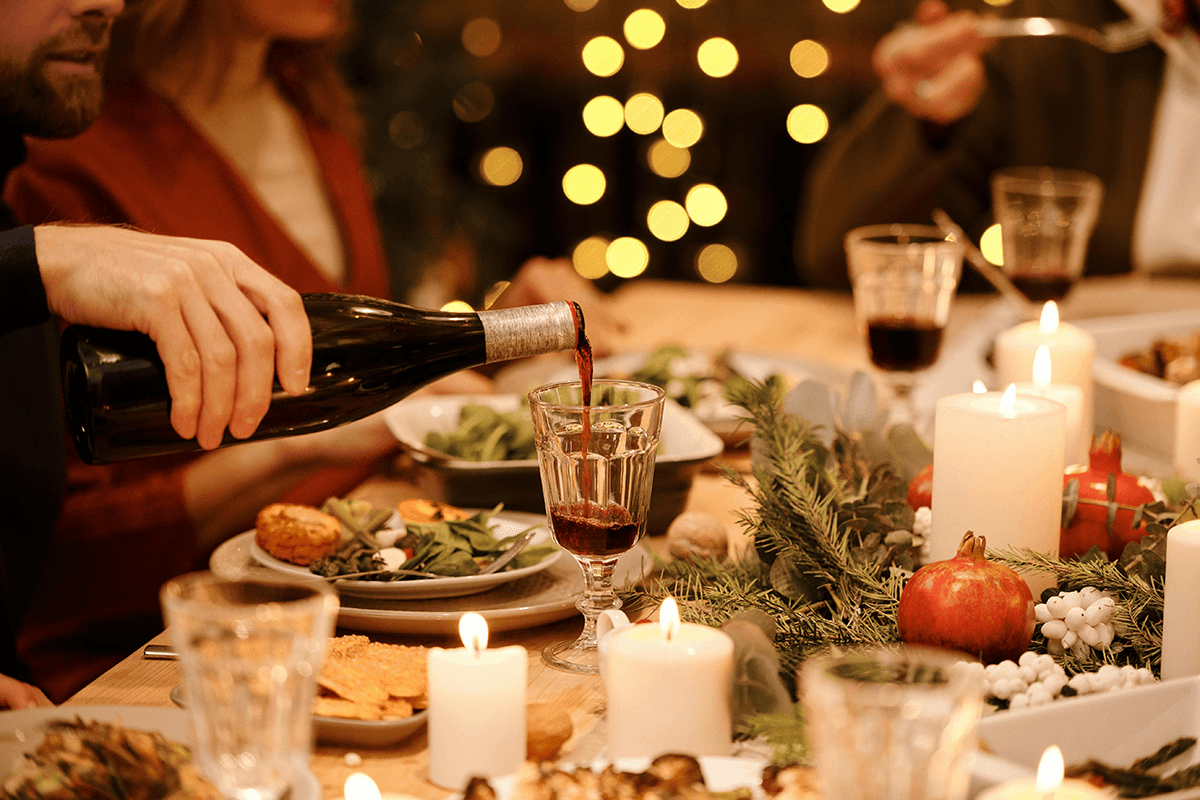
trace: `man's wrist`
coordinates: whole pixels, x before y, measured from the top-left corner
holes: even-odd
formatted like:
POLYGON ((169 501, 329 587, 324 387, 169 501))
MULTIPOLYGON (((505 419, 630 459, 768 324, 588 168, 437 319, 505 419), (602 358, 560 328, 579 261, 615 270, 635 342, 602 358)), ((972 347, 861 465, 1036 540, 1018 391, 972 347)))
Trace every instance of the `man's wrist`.
POLYGON ((0 316, 0 332, 6 332, 20 328, 39 324, 51 316, 37 257, 33 226, 24 226, 0 232, 0 308, 3 312, 0 316))

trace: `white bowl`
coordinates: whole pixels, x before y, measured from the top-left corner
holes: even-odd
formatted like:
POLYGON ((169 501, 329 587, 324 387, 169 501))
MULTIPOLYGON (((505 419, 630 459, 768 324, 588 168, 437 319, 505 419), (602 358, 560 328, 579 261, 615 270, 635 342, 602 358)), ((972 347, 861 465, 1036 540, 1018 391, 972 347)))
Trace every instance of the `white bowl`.
MULTIPOLYGON (((383 416, 393 435, 435 479, 434 489, 444 502, 472 508, 490 508, 501 502, 509 510, 546 513, 537 459, 475 462, 433 453, 423 444, 429 432, 449 433, 457 428, 462 407, 471 403, 484 404, 503 413, 515 411, 521 407, 521 396, 514 394, 491 395, 434 395, 409 398, 386 410, 383 416)), ((687 410, 668 399, 664 409, 660 447, 656 460, 651 503, 647 521, 647 534, 663 533, 675 517, 684 510, 694 477, 704 463, 724 451, 722 440, 687 410)))
POLYGON ((1077 320, 1072 323, 1093 335, 1096 341, 1096 356, 1093 364, 1095 423, 1096 430, 1110 429, 1120 434, 1124 445, 1168 465, 1172 463, 1175 433, 1175 405, 1180 386, 1119 364, 1119 359, 1128 353, 1146 348, 1159 338, 1187 336, 1200 330, 1200 310, 1182 310, 1077 320))

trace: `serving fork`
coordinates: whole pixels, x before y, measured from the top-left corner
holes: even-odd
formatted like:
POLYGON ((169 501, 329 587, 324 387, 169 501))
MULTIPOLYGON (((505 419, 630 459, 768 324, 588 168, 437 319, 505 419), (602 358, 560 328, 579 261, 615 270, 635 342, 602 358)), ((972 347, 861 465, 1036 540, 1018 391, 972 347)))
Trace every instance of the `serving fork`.
POLYGON ((976 29, 980 36, 995 38, 1007 38, 1027 36, 1059 36, 1079 40, 1108 53, 1122 52, 1138 48, 1151 40, 1153 27, 1131 19, 1107 24, 1098 29, 1068 20, 1044 17, 998 18, 986 17, 978 21, 976 29))

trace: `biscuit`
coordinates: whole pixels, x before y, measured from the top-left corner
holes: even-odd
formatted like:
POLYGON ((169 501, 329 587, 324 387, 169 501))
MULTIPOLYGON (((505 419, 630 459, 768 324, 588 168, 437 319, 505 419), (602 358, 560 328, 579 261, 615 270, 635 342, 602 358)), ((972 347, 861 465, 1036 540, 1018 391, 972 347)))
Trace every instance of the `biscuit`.
POLYGON ((310 506, 281 503, 275 503, 262 509, 256 517, 255 541, 258 546, 274 557, 297 565, 306 566, 337 551, 340 545, 341 525, 336 518, 310 506))

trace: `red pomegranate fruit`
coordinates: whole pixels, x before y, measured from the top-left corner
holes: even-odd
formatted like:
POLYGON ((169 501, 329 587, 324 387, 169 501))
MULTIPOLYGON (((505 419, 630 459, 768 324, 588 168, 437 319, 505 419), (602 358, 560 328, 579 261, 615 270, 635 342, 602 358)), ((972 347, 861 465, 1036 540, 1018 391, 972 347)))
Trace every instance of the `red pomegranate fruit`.
POLYGON ((1012 568, 986 560, 986 539, 967 531, 955 557, 920 567, 908 581, 899 598, 897 621, 900 638, 907 644, 918 644, 957 650, 979 658, 985 665, 1008 659, 1016 660, 1028 649, 1035 626, 1034 598, 1026 582, 1012 568))
POLYGON ((1092 546, 1096 546, 1112 560, 1118 559, 1128 543, 1140 540, 1146 533, 1145 527, 1133 528, 1133 517, 1137 506, 1155 501, 1154 493, 1139 483, 1137 477, 1122 472, 1122 451, 1120 435, 1108 430, 1094 440, 1090 451, 1088 468, 1082 472, 1069 472, 1064 475, 1064 487, 1072 480, 1078 480, 1079 500, 1073 517, 1060 534, 1059 557, 1068 558, 1086 553, 1092 546), (1110 473, 1115 478, 1115 501, 1118 505, 1111 534, 1108 525, 1108 481, 1110 473))
POLYGON ((907 502, 915 511, 922 507, 932 507, 932 486, 933 464, 931 463, 918 472, 909 485, 907 496, 907 502))

